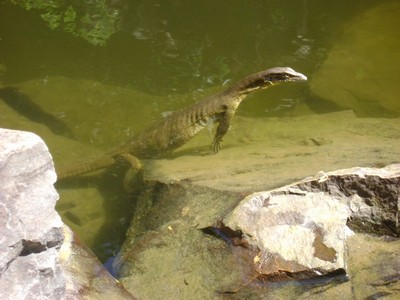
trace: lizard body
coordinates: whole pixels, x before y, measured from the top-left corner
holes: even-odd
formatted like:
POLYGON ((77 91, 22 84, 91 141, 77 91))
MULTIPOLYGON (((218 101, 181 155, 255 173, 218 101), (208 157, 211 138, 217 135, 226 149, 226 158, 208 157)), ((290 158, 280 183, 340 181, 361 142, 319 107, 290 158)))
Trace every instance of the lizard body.
POLYGON ((240 103, 245 99, 247 95, 257 90, 264 89, 283 82, 294 81, 304 81, 308 78, 288 67, 276 67, 250 75, 237 82, 226 90, 206 98, 189 107, 176 112, 154 124, 138 136, 133 138, 126 143, 101 156, 88 161, 64 167, 58 171, 58 180, 65 178, 83 174, 110 166, 116 162, 117 157, 122 156, 127 159, 126 153, 141 158, 156 157, 167 154, 180 147, 186 143, 200 131, 205 128, 210 120, 214 120, 218 125, 212 146, 214 153, 218 152, 221 147, 222 139, 229 129, 231 121, 240 103))

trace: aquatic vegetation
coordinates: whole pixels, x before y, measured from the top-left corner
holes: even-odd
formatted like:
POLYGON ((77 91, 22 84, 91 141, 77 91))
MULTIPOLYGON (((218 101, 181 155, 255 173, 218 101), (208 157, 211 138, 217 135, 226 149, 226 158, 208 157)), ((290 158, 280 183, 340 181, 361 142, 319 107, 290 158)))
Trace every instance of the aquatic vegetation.
POLYGON ((9 0, 13 3, 27 10, 35 9, 41 12, 40 16, 52 30, 61 30, 72 34, 79 37, 83 38, 93 45, 105 45, 110 36, 119 30, 120 12, 117 7, 111 7, 106 0, 97 0, 93 1, 87 0, 82 1, 72 0, 68 1, 54 0, 9 0))

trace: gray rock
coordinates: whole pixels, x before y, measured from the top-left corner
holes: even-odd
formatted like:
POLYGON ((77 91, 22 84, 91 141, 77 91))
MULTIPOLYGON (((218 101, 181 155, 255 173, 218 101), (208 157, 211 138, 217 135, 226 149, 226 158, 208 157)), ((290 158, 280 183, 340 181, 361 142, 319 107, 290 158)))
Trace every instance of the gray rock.
POLYGON ((310 178, 298 184, 299 188, 309 191, 322 191, 346 202, 351 211, 351 216, 348 221, 348 225, 355 231, 377 235, 399 236, 400 230, 399 226, 400 196, 400 164, 394 164, 381 168, 353 168, 326 173, 320 172, 316 178, 310 178))
POLYGON ((240 240, 235 242, 241 245, 246 244, 251 246, 247 252, 254 264, 254 271, 261 275, 272 276, 291 273, 291 277, 305 275, 322 275, 335 271, 346 270, 346 258, 347 254, 346 239, 352 232, 348 226, 358 231, 375 234, 398 236, 398 217, 400 193, 400 163, 380 169, 366 168, 356 168, 327 173, 320 172, 316 177, 307 179, 301 182, 270 191, 251 194, 247 197, 223 220, 223 224, 236 232, 240 240))
POLYGON ((74 234, 70 228, 64 225, 65 240, 60 250, 59 259, 61 266, 66 278, 66 286, 65 299, 105 299, 126 300, 135 299, 116 279, 112 277, 91 250, 87 248, 83 242, 74 234))
POLYGON ((63 240, 63 232, 61 219, 54 209, 58 195, 52 184, 57 180, 52 159, 45 144, 39 137, 32 133, 0 129, 0 188, 0 274, 0 299, 59 299, 65 291, 65 280, 58 262, 58 250, 63 240))
POLYGON ((61 220, 54 208, 59 196, 53 186, 56 179, 52 158, 45 144, 37 135, 27 132, 0 129, 0 207, 0 299, 135 299, 132 295, 126 291, 118 281, 112 277, 90 250, 85 246, 61 220))
POLYGON ((188 181, 179 181, 168 184, 157 182, 145 182, 145 189, 137 201, 136 212, 127 235, 127 239, 114 265, 123 285, 140 298, 159 299, 185 299, 224 298, 227 294, 234 299, 315 299, 358 298, 363 299, 376 293, 396 295, 396 271, 400 266, 395 249, 399 242, 387 242, 385 238, 370 238, 371 234, 398 236, 395 219, 398 214, 400 178, 400 164, 379 168, 355 168, 328 173, 320 172, 315 176, 281 188, 248 196, 244 193, 219 191, 188 181), (380 268, 386 268, 386 261, 390 261, 391 267, 382 277, 380 268), (365 278, 369 271, 372 280, 366 283, 365 278), (368 248, 368 256, 363 257, 364 250, 368 248), (293 278, 301 280, 290 283, 293 278))
POLYGON ((320 275, 341 269, 345 269, 345 239, 350 232, 345 223, 350 214, 350 210, 346 204, 333 196, 320 192, 307 192, 291 186, 268 192, 262 192, 253 194, 245 198, 233 212, 224 220, 224 224, 235 231, 240 230, 244 235, 246 242, 259 250, 252 254, 255 269, 259 274, 270 275, 277 275, 282 272, 290 272, 298 276, 302 273, 320 275))

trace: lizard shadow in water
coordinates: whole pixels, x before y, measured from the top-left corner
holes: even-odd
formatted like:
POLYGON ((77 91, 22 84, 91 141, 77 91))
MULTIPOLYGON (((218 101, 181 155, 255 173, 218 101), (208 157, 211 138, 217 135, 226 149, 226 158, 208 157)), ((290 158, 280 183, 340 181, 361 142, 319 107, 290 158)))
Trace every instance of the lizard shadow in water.
POLYGON ((43 110, 44 109, 31 100, 29 96, 19 90, 18 88, 9 86, 0 89, 0 97, 3 101, 5 103, 21 115, 33 122, 36 122, 44 125, 53 133, 59 135, 65 136, 70 138, 75 139, 74 135, 71 129, 63 122, 56 117, 50 114, 43 110))

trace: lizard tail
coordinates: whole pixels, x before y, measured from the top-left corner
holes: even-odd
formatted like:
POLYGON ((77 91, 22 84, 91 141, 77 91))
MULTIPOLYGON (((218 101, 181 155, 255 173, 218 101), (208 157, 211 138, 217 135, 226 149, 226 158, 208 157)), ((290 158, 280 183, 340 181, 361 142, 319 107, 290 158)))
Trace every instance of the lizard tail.
POLYGON ((86 173, 94 171, 111 166, 117 161, 111 156, 103 156, 89 161, 84 161, 65 165, 57 169, 57 175, 58 181, 71 177, 76 176, 82 175, 86 173))

